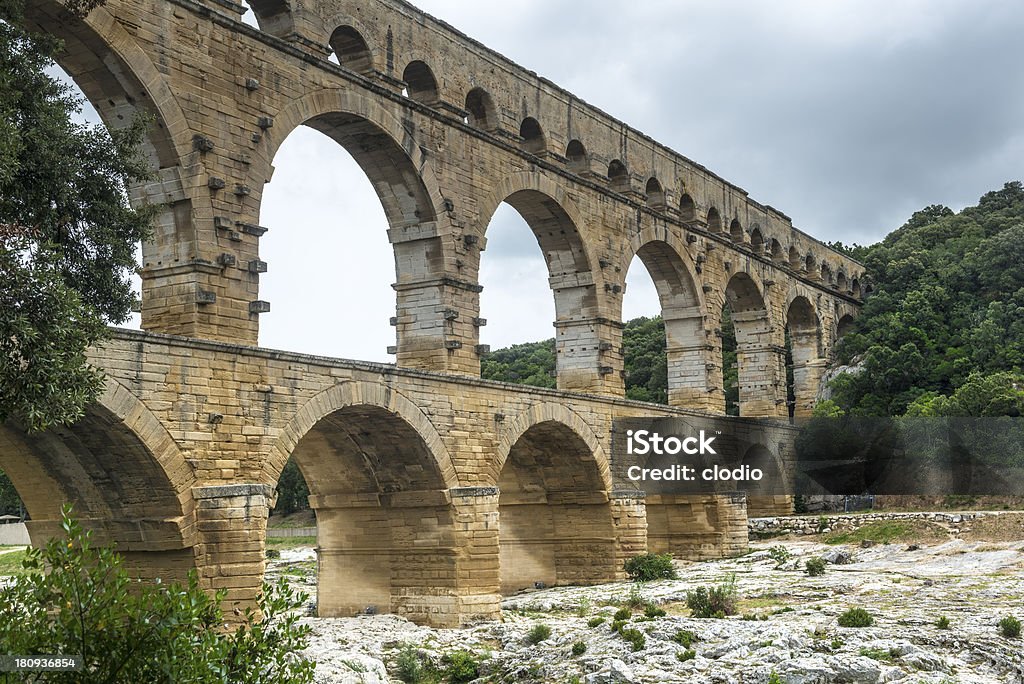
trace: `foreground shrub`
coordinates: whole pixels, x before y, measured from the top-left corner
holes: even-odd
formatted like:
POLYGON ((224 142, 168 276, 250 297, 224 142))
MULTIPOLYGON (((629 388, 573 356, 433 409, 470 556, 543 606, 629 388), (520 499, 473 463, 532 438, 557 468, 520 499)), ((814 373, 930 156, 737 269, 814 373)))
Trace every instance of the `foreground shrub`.
POLYGON ((307 598, 281 583, 264 586, 258 605, 262 620, 251 609, 243 614, 241 623, 232 631, 225 630, 220 604, 224 594, 208 595, 199 585, 195 572, 190 574, 186 585, 143 582, 130 578, 119 555, 112 548, 91 546, 91 532, 83 531, 66 507, 62 514, 63 538, 52 539, 43 550, 30 550, 24 563, 27 573, 0 589, 0 653, 81 655, 84 669, 65 681, 162 684, 174 682, 252 684, 304 684, 312 681, 315 664, 295 655, 307 645, 309 627, 298 626, 295 611, 307 598))
POLYGON ((686 601, 692 613, 693 617, 702 618, 723 617, 727 615, 733 615, 737 613, 736 602, 735 575, 731 575, 726 583, 709 588, 702 586, 693 591, 688 591, 686 601))
POLYGON ((471 652, 463 650, 459 650, 445 654, 441 660, 444 667, 444 674, 448 681, 454 684, 461 684, 479 678, 479 662, 476 656, 471 652))
POLYGON ((573 656, 578 656, 584 654, 587 650, 587 645, 582 641, 577 641, 572 644, 571 652, 573 656))
POLYGON ((679 629, 671 638, 671 640, 678 644, 682 645, 684 648, 688 648, 695 642, 699 640, 699 639, 695 633, 689 630, 679 629))
POLYGON ((588 627, 593 628, 597 627, 605 622, 605 618, 600 616, 595 616, 588 621, 588 627))
POLYGON ((666 616, 666 611, 662 608, 652 603, 649 603, 644 610, 645 617, 653 619, 653 618, 662 617, 666 616))
POLYGON ((528 644, 535 645, 547 639, 551 636, 551 629, 548 625, 541 623, 536 623, 527 634, 525 639, 528 644))
POLYGON ((407 644, 400 650, 396 660, 396 667, 398 678, 407 684, 427 684, 439 681, 441 676, 433 664, 421 654, 417 647, 407 644))
POLYGON ((645 554, 628 559, 625 563, 624 568, 628 576, 635 581, 650 581, 660 579, 677 579, 678 575, 673 565, 671 554, 645 554))
POLYGON ((950 620, 945 616, 940 616, 936 623, 936 627, 941 630, 948 630, 950 627, 950 620))
POLYGON ((826 563, 824 559, 820 557, 814 557, 807 560, 805 564, 805 569, 808 576, 819 576, 824 574, 826 569, 826 563))
POLYGON ((776 569, 791 559, 792 555, 785 546, 778 545, 770 548, 768 552, 770 557, 776 564, 776 569))
POLYGON ((631 609, 627 607, 623 607, 616 611, 613 617, 613 620, 618 621, 623 621, 628 620, 632 617, 632 613, 631 609))
POLYGON ((677 660, 680 662, 685 662, 694 659, 696 656, 696 651, 692 649, 688 649, 685 651, 676 653, 677 660))
POLYGON ((859 628, 866 627, 870 627, 873 623, 873 617, 865 610, 861 608, 852 608, 847 611, 838 618, 838 624, 843 627, 859 628))
POLYGON ((630 644, 633 651, 638 651, 643 649, 646 644, 646 638, 644 634, 638 630, 633 628, 629 628, 620 630, 621 637, 630 644))
POLYGON ((1021 633, 1021 623, 1016 617, 1008 616, 1002 619, 999 623, 999 631, 1002 636, 1008 638, 1019 638, 1021 633))

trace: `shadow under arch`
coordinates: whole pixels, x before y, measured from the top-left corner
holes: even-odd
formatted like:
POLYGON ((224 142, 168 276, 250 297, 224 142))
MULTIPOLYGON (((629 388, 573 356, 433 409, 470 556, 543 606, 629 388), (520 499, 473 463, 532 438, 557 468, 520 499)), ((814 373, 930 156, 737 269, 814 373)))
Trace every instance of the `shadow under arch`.
POLYGON ((499 437, 498 475, 500 534, 500 590, 506 594, 543 584, 592 584, 616 579, 621 566, 609 493, 610 481, 607 461, 595 436, 580 418, 562 406, 547 403, 534 406, 518 416, 499 437))
POLYGON ((627 274, 635 256, 639 257, 655 285, 665 327, 668 388, 668 401, 670 405, 715 411, 717 403, 709 390, 714 384, 707 367, 712 349, 705 334, 703 289, 699 287, 690 255, 683 241, 666 227, 648 226, 632 237, 629 249, 622 263, 622 270, 627 274))
POLYGON ((431 421, 403 395, 381 384, 353 381, 332 387, 307 400, 281 433, 271 452, 265 475, 275 483, 288 457, 294 458, 308 485, 318 528, 318 613, 322 616, 351 616, 372 610, 401 614, 421 623, 439 618, 433 614, 441 604, 449 604, 449 612, 457 603, 457 552, 455 516, 450 500, 450 489, 458 485, 451 459, 431 421))
POLYGON ((548 282, 555 303, 556 355, 558 386, 563 389, 591 390, 603 384, 596 376, 599 365, 598 352, 600 341, 610 334, 595 323, 596 319, 609 317, 602 296, 603 278, 584 233, 586 222, 576 205, 557 183, 536 173, 522 172, 505 177, 480 205, 479 224, 482 235, 500 205, 506 202, 520 214, 532 231, 542 252, 548 272, 548 282))
POLYGON ((30 513, 29 532, 34 544, 41 545, 49 538, 60 534, 61 507, 66 503, 73 504, 75 517, 93 532, 96 542, 116 544, 130 571, 141 577, 183 581, 187 570, 196 567, 198 535, 193 498, 194 473, 173 439, 149 409, 124 386, 109 378, 105 390, 78 423, 29 434, 13 420, 0 426, 0 467, 8 474, 30 513))

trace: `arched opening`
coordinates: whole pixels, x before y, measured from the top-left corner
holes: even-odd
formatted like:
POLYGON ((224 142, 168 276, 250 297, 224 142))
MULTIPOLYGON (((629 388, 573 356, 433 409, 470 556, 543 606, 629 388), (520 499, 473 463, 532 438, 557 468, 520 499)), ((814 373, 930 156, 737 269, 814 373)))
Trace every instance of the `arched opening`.
POLYGON ((646 194, 646 202, 649 207, 657 209, 663 209, 666 205, 666 197, 665 192, 660 182, 655 177, 651 177, 647 182, 645 190, 646 194))
POLYGON ((447 486, 436 455, 420 431, 400 415, 377 405, 355 403, 321 417, 297 442, 291 455, 309 486, 309 501, 316 515, 318 552, 317 609, 321 617, 339 617, 376 612, 396 613, 418 622, 435 621, 438 598, 453 591, 454 563, 453 518, 445 493, 447 486))
POLYGON ((334 30, 329 40, 329 44, 340 65, 353 71, 364 74, 372 73, 374 68, 372 54, 366 41, 358 31, 350 26, 340 26, 334 30))
POLYGON ((751 230, 750 237, 750 245, 753 252, 758 255, 764 254, 765 250, 763 237, 759 228, 755 227, 751 230))
POLYGON ((582 142, 577 139, 573 139, 568 144, 566 150, 566 159, 569 170, 575 173, 584 173, 590 171, 590 164, 588 155, 585 147, 582 142))
POLYGON ((714 206, 708 209, 706 220, 707 226, 707 230, 712 233, 722 233, 722 223, 720 215, 718 211, 714 206))
POLYGON ((522 149, 532 154, 541 154, 547 150, 547 145, 544 133, 538 121, 532 117, 528 117, 522 121, 519 132, 521 140, 522 149))
POLYGON ((500 585, 503 594, 546 585, 591 584, 611 580, 618 571, 611 511, 601 469, 590 447, 574 430, 560 422, 551 420, 535 424, 525 431, 511 447, 499 476, 500 562, 500 585))
POLYGON ((468 123, 483 130, 490 131, 497 127, 496 107, 490 94, 482 88, 476 86, 466 95, 465 108, 469 114, 468 123))
POLYGON ((609 185, 611 189, 617 192, 625 192, 630 190, 630 184, 629 173, 624 163, 617 159, 610 161, 608 172, 609 185))
POLYGON ((787 360, 787 398, 788 414, 790 418, 809 416, 815 405, 823 371, 821 330, 819 320, 813 306, 806 297, 798 296, 790 303, 786 315, 786 330, 787 352, 790 356, 787 360))
POLYGON ((846 274, 841 270, 839 270, 836 277, 836 285, 838 290, 842 293, 847 293, 849 290, 848 280, 846 274))
POLYGON ((769 252, 773 262, 780 264, 784 264, 787 257, 784 253, 782 245, 777 239, 771 238, 769 252))
POLYGON ((732 276, 727 286, 721 326, 723 345, 723 372, 726 378, 726 413, 750 417, 779 415, 784 409, 784 400, 776 395, 776 390, 782 383, 780 377, 784 360, 773 344, 765 300, 753 279, 745 273, 740 272, 732 276), (730 320, 735 334, 735 375, 728 367, 728 324, 730 320), (730 393, 731 377, 735 377, 736 389, 734 394, 730 393), (735 407, 729 400, 735 395, 735 407))
POLYGON ((836 337, 837 341, 850 332, 853 328, 855 320, 853 316, 849 314, 845 314, 837 321, 837 328, 836 337))
POLYGON ((688 223, 696 221, 696 209, 694 201, 689 194, 684 193, 680 200, 680 216, 681 220, 688 223))
POLYGON ((627 296, 624 300, 623 313, 627 317, 629 299, 635 296, 631 282, 646 273, 647 288, 653 288, 653 297, 648 294, 645 303, 660 315, 664 335, 659 337, 660 330, 647 323, 648 330, 638 325, 634 331, 627 326, 624 336, 627 376, 627 397, 698 409, 711 409, 703 317, 692 272, 678 251, 664 241, 652 240, 639 247, 627 274, 627 296))
POLYGON ((822 263, 820 273, 822 283, 826 285, 834 285, 833 276, 831 267, 826 263, 822 263))
POLYGON ((731 221, 729 229, 731 241, 738 244, 745 242, 745 233, 743 228, 737 218, 731 221))
POLYGON ((547 339, 536 349, 519 349, 514 356, 521 352, 536 353, 526 366, 504 365, 504 358, 493 354, 483 359, 484 377, 544 386, 574 387, 576 382, 584 382, 584 371, 592 374, 597 365, 598 342, 585 339, 596 334, 591 331, 579 337, 596 310, 596 291, 591 282, 591 268, 581 235, 566 210, 550 196, 538 190, 520 190, 510 194, 492 217, 487 228, 487 251, 481 256, 480 281, 482 286, 480 311, 487 324, 480 334, 492 348, 547 339), (522 239, 524 224, 535 237, 540 251, 522 239), (553 315, 543 315, 553 301, 553 315), (550 341, 552 320, 555 328, 555 339, 550 341), (531 369, 527 378, 522 376, 527 367, 531 369))
MULTIPOLYGON (((413 291, 399 290, 397 297, 392 284, 421 280, 423 269, 431 270, 441 249, 438 238, 405 242, 402 237, 407 229, 434 220, 433 204, 419 172, 405 151, 379 126, 356 114, 336 112, 317 115, 295 130, 276 148, 274 180, 263 189, 259 221, 270 229, 260 240, 259 249, 266 273, 249 273, 245 276, 259 283, 261 297, 274 305, 270 312, 261 316, 260 344, 268 347, 366 360, 391 361, 387 348, 395 343, 395 329, 388 325, 388 312, 398 310, 398 317, 419 313, 408 308, 420 306, 413 291), (310 174, 309 168, 329 168, 332 173, 310 174), (352 334, 354 320, 358 322, 359 335, 352 334)), ((398 330, 400 361, 405 330, 401 317, 398 330)))
POLYGON ((850 286, 852 296, 859 299, 862 297, 862 293, 860 283, 858 278, 854 277, 851 281, 850 286))
POLYGON ((788 255, 790 268, 795 271, 799 271, 805 268, 805 263, 796 247, 790 247, 788 255))
POLYGON ((408 64, 403 73, 402 79, 406 84, 405 92, 410 99, 429 105, 437 104, 439 98, 438 85, 433 73, 427 64, 422 61, 417 60, 408 64))
POLYGON ((813 277, 818 274, 817 271, 817 261, 812 253, 808 253, 805 258, 804 263, 804 269, 809 276, 813 277))
POLYGON ((268 34, 283 37, 293 34, 295 30, 291 7, 292 3, 287 0, 248 0, 248 4, 255 15, 260 29, 268 34))
MULTIPOLYGON (((132 576, 181 582, 196 565, 193 509, 184 505, 191 492, 191 473, 169 439, 164 442, 155 429, 146 424, 146 435, 155 442, 152 446, 124 422, 123 418, 100 402, 87 407, 85 416, 73 425, 56 427, 43 432, 30 433, 14 418, 0 425, 0 467, 23 502, 28 518, 27 527, 34 545, 40 546, 53 536, 61 535, 61 508, 71 503, 74 517, 87 529, 91 529, 95 545, 114 544, 132 576)), ((133 424, 145 424, 141 410, 132 406, 133 424)), ((119 388, 118 400, 128 405, 127 392, 119 388)))

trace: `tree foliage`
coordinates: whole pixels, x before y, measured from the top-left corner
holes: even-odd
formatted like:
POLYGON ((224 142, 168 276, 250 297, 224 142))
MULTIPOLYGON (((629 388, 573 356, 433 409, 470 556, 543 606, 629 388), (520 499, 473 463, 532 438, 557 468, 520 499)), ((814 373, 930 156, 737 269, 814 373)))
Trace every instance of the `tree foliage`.
POLYGON ((273 510, 274 514, 288 515, 297 511, 309 509, 308 499, 310 492, 306 482, 295 460, 290 458, 283 469, 277 484, 277 500, 273 510))
POLYGON ((944 206, 930 206, 914 214, 909 221, 876 245, 857 249, 875 289, 849 333, 838 349, 841 362, 861 361, 861 373, 841 375, 833 381, 833 400, 842 411, 860 415, 902 415, 912 407, 913 412, 947 410, 945 402, 963 387, 998 393, 1013 379, 1004 373, 1021 373, 1024 356, 1024 186, 1018 181, 983 196, 977 205, 956 213, 944 206))
MULTIPOLYGON (((103 387, 101 375, 86 363, 85 349, 106 335, 106 324, 126 321, 135 300, 128 276, 135 267, 135 245, 148 235, 153 210, 130 208, 126 188, 148 176, 148 169, 138 150, 146 125, 141 119, 120 132, 71 122, 82 105, 68 87, 45 73, 61 46, 52 36, 30 34, 21 28, 22 0, 0 0, 0 389, 0 421, 15 414, 32 430, 75 421, 103 387)), ((98 3, 93 0, 81 0, 70 5, 71 11, 86 12, 98 3)))
POLYGON ((297 654, 306 644, 310 628, 298 625, 296 612, 306 597, 294 593, 284 582, 265 588, 258 604, 263 618, 249 610, 234 631, 226 630, 219 606, 223 593, 210 597, 200 586, 194 572, 185 585, 142 582, 130 579, 120 556, 112 548, 92 546, 90 538, 65 508, 62 523, 64 537, 52 539, 42 551, 31 550, 24 564, 27 572, 0 589, 0 654, 82 656, 82 671, 49 674, 44 681, 88 683, 141 683, 242 684, 249 683, 304 684, 312 681, 314 665, 297 654))

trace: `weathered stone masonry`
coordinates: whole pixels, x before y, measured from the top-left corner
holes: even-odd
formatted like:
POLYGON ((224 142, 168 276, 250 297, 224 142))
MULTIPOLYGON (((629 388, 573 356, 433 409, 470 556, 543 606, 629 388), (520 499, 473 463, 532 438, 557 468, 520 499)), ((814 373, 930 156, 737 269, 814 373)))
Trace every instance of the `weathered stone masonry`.
MULTIPOLYGON (((441 625, 497 614, 499 594, 536 582, 596 582, 620 576, 623 559, 648 548, 704 557, 741 550, 746 541, 743 497, 643 498, 610 489, 606 456, 613 417, 724 410, 720 316, 728 302, 738 334, 741 415, 786 417, 785 332, 793 341, 796 413, 809 412, 830 350, 863 296, 861 266, 806 236, 779 211, 751 200, 746 192, 399 0, 252 1, 262 31, 239 22, 244 8, 227 0, 113 0, 78 21, 52 0, 31 3, 31 22, 67 41, 61 61, 111 128, 144 111, 155 120, 146 143, 155 179, 133 190, 134 199, 163 205, 152 242, 143 245, 143 328, 158 335, 121 332, 92 358, 111 376, 108 391, 80 425, 31 437, 13 423, 0 428, 0 462, 30 506, 35 540, 51 530, 61 502, 70 500, 95 529, 117 542, 141 572, 175 576, 197 567, 210 588, 228 588, 232 601, 251 602, 262 571, 265 523, 278 473, 290 456, 298 461, 311 488, 320 531, 320 612, 336 616, 375 606, 441 625), (255 350, 259 317, 270 305, 259 298, 261 234, 294 226, 260 226, 260 200, 278 146, 299 125, 313 126, 343 145, 366 172, 384 205, 396 258, 396 367, 255 350), (490 217, 503 201, 525 217, 546 259, 556 311, 558 392, 479 381, 479 271, 490 217), (638 254, 658 288, 667 328, 670 408, 623 401, 621 307, 627 268, 638 254)), ((784 463, 785 449, 764 445, 784 463)))

